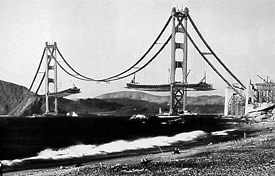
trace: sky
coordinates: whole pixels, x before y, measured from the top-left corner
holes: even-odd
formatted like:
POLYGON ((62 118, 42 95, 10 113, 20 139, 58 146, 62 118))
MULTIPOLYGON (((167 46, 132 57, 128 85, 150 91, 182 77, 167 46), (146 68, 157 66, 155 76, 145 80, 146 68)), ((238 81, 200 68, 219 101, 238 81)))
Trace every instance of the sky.
MULTIPOLYGON (((254 81, 259 81, 256 75, 258 74, 264 77, 268 76, 275 81, 275 4, 275 0, 213 0, 209 1, 201 0, 156 0, 152 1, 146 0, 92 0, 19 0, 0 0, 0 19, 1 23, 0 32, 0 51, 1 55, 0 74, 0 79, 29 87, 39 62, 46 41, 51 42, 56 42, 63 55, 76 69, 87 76, 99 79, 115 74, 129 67, 146 51, 162 28, 171 13, 172 7, 183 8, 188 6, 191 16, 207 41, 216 53, 223 61, 238 77, 244 84, 248 83, 250 78, 254 81)), ((81 94, 73 97, 94 97, 109 92, 125 90, 125 84, 130 81, 132 77, 115 82, 108 83, 86 82, 76 80, 67 76, 59 69, 58 82, 59 90, 65 89, 74 85, 81 87, 81 94)), ((203 94, 216 94, 223 95, 226 84, 208 67, 189 43, 188 56, 188 67, 191 71, 187 81, 191 83, 197 83, 207 72, 207 79, 217 90, 203 94)), ((141 83, 152 84, 168 83, 170 60, 170 46, 169 44, 154 62, 136 76, 136 80, 141 83)), ((199 45, 203 47, 189 24, 188 29, 199 45)), ((170 25, 160 42, 164 41, 171 31, 170 25)), ((209 58, 215 65, 220 68, 213 58, 209 58)), ((227 76, 229 80, 234 81, 227 76)))

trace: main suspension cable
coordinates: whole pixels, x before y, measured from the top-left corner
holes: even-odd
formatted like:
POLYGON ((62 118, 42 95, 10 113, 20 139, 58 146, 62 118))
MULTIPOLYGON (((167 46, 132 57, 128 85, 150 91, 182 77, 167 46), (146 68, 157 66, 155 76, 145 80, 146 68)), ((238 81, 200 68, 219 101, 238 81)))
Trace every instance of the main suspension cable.
POLYGON ((81 74, 72 67, 67 61, 62 54, 58 48, 58 46, 56 49, 59 55, 67 66, 77 75, 78 75, 83 78, 80 79, 84 79, 86 81, 101 81, 99 80, 88 77, 85 76, 81 74))
POLYGON ((41 79, 38 87, 35 93, 35 95, 37 95, 39 90, 40 90, 42 84, 45 78, 45 73, 44 73, 41 79))
MULTIPOLYGON (((42 56, 40 60, 38 68, 33 79, 30 88, 29 86, 29 90, 31 90, 33 86, 38 74, 44 57, 47 48, 50 52, 51 56, 62 70, 67 74, 79 80, 88 81, 102 81, 106 82, 107 81, 113 81, 122 79, 132 75, 138 72, 144 68, 154 60, 155 58, 167 44, 171 37, 171 35, 157 53, 145 64, 137 70, 134 72, 124 76, 120 76, 128 72, 141 62, 147 55, 150 52, 162 35, 173 17, 170 16, 159 34, 151 45, 147 50, 137 62, 127 69, 115 75, 102 79, 94 79, 81 74, 77 71, 69 64, 60 51, 57 47, 55 48, 59 55, 67 66, 73 71, 76 75, 75 75, 71 73, 66 69, 58 62, 56 57, 53 55, 54 49, 50 50, 50 49, 46 47, 44 48, 42 56)), ((45 78, 45 71, 36 90, 35 94, 39 94, 38 93, 42 85, 45 78)), ((49 64, 51 61, 50 59, 49 64)))
POLYGON ((37 69, 34 77, 28 90, 29 91, 31 91, 32 88, 38 74, 43 60, 45 53, 46 49, 44 48, 42 55, 40 60, 39 65, 37 69))
POLYGON ((113 79, 111 78, 115 78, 120 76, 128 72, 135 67, 143 60, 156 44, 159 39, 162 35, 165 30, 170 22, 172 18, 171 15, 165 24, 161 31, 157 37, 151 45, 147 50, 136 63, 135 63, 127 69, 119 73, 109 77, 102 79, 94 79, 86 76, 80 73, 73 68, 66 60, 63 56, 59 49, 57 47, 57 51, 60 56, 67 66, 76 74, 82 77, 83 78, 87 79, 91 81, 109 81, 113 79))
POLYGON ((190 21, 193 27, 199 36, 200 38, 211 53, 216 59, 223 67, 240 85, 245 89, 247 88, 242 84, 242 83, 229 69, 221 60, 215 53, 211 48, 203 37, 201 33, 200 32, 192 19, 188 13, 188 18, 190 21))
POLYGON ((198 46, 186 30, 182 24, 180 24, 184 31, 184 33, 186 33, 189 40, 190 40, 192 44, 198 52, 207 63, 218 75, 223 81, 237 93, 241 95, 243 95, 233 87, 225 78, 215 67, 204 55, 202 51, 200 50, 198 46))
MULTIPOLYGON (((54 60, 58 65, 64 72, 72 77, 76 78, 77 79, 85 81, 90 81, 87 79, 81 78, 76 76, 68 71, 59 63, 57 59, 53 54, 51 51, 51 58, 55 59, 54 60)), ((48 47, 47 49, 50 51, 48 47)))
POLYGON ((170 40, 172 36, 173 35, 170 35, 165 42, 161 47, 150 60, 141 67, 140 67, 135 71, 126 75, 119 77, 114 78, 107 81, 114 81, 118 80, 123 79, 132 75, 133 75, 138 72, 142 70, 154 60, 162 50, 163 50, 170 40))
POLYGON ((162 35, 165 30, 170 22, 172 18, 172 16, 170 16, 166 23, 157 37, 149 48, 137 62, 130 67, 124 71, 120 73, 113 76, 111 76, 105 79, 107 80, 117 77, 131 70, 132 69, 141 62, 152 49, 156 44, 159 39, 162 35))
MULTIPOLYGON (((166 41, 156 53, 150 60, 141 67, 135 71, 126 75, 120 77, 116 77, 112 79, 107 80, 105 80, 109 82, 110 81, 114 81, 122 79, 130 76, 142 70, 143 69, 153 61, 164 48, 170 40, 171 38, 171 34, 166 41)), ((67 74, 77 79, 87 81, 91 81, 91 80, 80 78, 72 74, 63 67, 57 60, 53 54, 51 54, 52 57, 61 69, 67 74)))
MULTIPOLYGON (((46 74, 45 71, 41 79, 37 89, 36 90, 35 95, 37 95, 39 90, 40 90, 42 84, 45 78, 46 74)), ((53 54, 54 50, 53 50, 49 52, 51 53, 52 54, 53 54)), ((44 47, 44 52, 46 52, 46 47, 44 47)), ((48 63, 49 64, 50 64, 51 60, 51 57, 48 63)), ((44 57, 43 55, 42 59, 42 61, 44 57)))
MULTIPOLYGON (((46 74, 45 71, 41 79, 37 89, 35 93, 37 95, 39 90, 40 90, 42 84, 45 78, 46 74)), ((47 48, 50 52, 50 55, 53 56, 54 50, 54 49, 51 50, 47 47, 45 47, 45 52, 47 48)), ((49 59, 48 64, 50 64, 52 60, 52 57, 50 57, 50 61, 49 59)))

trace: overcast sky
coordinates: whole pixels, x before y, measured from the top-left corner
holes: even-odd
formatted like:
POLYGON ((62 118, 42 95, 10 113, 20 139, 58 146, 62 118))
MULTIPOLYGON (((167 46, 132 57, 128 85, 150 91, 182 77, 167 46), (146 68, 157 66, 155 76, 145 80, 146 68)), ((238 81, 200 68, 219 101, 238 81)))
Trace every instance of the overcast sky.
MULTIPOLYGON (((251 79, 257 81, 256 74, 264 76, 268 75, 275 80, 275 0, 213 0, 209 1, 201 0, 184 1, 158 0, 151 1, 147 0, 54 0, 0 0, 0 51, 1 55, 0 74, 0 79, 29 87, 35 72, 46 41, 56 41, 60 50, 70 63, 83 74, 96 78, 106 77, 117 73, 134 63, 150 45, 163 26, 170 14, 173 6, 180 8, 188 6, 190 14, 205 38, 217 54, 240 79, 246 84, 251 79)), ((108 84, 104 83, 85 82, 74 80, 59 71, 59 89, 71 88, 73 84, 81 88, 82 94, 77 97, 93 97, 104 93, 127 89, 123 88, 130 78, 108 84)), ((168 46, 151 65, 142 72, 136 75, 138 81, 142 83, 168 83, 168 71, 170 63, 170 44, 168 46)), ((223 94, 225 85, 202 60, 190 44, 189 51, 188 65, 190 70, 189 82, 198 82, 206 71, 210 82, 218 89, 211 94, 223 94)), ((160 42, 163 42, 171 30, 170 26, 160 42)), ((191 35, 195 33, 190 30, 191 35)))

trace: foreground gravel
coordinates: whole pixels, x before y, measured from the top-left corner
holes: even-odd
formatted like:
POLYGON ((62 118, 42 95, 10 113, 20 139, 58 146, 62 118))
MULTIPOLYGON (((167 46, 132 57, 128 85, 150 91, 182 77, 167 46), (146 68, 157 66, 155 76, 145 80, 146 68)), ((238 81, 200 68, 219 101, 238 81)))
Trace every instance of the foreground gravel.
POLYGON ((240 145, 239 147, 233 147, 225 150, 207 153, 202 153, 195 157, 170 161, 161 161, 145 163, 139 163, 130 165, 122 164, 124 165, 104 166, 100 166, 94 167, 89 165, 72 170, 68 172, 60 173, 57 175, 84 175, 130 175, 147 175, 192 175, 222 175, 251 176, 275 175, 275 158, 274 139, 254 143, 253 141, 246 143, 247 146, 240 145))

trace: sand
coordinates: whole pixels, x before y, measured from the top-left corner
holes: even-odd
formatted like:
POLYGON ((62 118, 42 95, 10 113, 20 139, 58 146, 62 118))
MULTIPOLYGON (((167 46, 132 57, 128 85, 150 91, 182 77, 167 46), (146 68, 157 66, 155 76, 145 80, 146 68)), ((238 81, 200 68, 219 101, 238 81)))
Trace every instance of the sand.
POLYGON ((65 166, 42 169, 36 169, 5 173, 4 176, 19 175, 56 176, 68 176, 79 175, 84 176, 89 175, 93 176, 98 175, 114 176, 112 175, 142 175, 146 176, 153 175, 210 175, 214 176, 221 175, 253 175, 257 176, 266 175, 275 175, 275 122, 269 121, 270 122, 265 122, 243 125, 243 128, 254 130, 260 130, 260 132, 255 133, 253 137, 245 138, 238 140, 214 144, 210 143, 206 145, 184 150, 180 150, 180 154, 176 154, 172 151, 154 154, 119 158, 101 161, 95 161, 78 165, 65 166))

